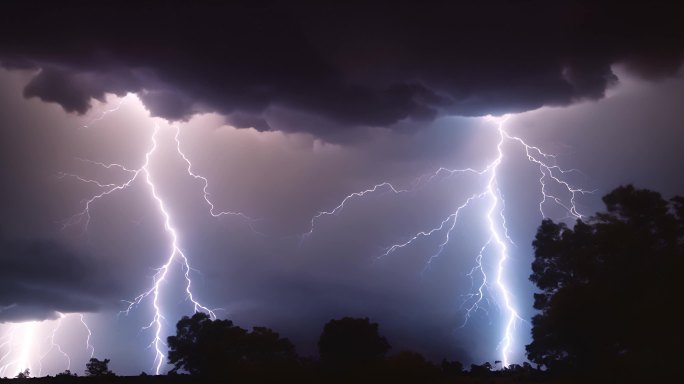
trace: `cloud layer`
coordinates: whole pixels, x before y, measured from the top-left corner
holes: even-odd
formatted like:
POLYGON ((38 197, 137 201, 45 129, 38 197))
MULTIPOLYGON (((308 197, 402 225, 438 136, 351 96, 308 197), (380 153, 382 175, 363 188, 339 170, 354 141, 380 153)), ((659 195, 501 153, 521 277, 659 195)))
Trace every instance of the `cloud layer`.
POLYGON ((214 2, 192 6, 182 3, 160 6, 151 2, 130 6, 115 3, 94 7, 85 1, 68 7, 13 1, 0 18, 0 58, 6 67, 34 67, 42 69, 26 87, 25 95, 60 104, 66 110, 84 114, 93 98, 103 100, 105 93, 137 92, 152 114, 173 120, 186 119, 196 112, 219 112, 234 126, 285 130, 312 131, 323 137, 335 136, 333 131, 358 126, 391 126, 401 121, 429 121, 442 114, 469 116, 529 110, 551 105, 566 105, 578 100, 602 98, 607 87, 616 80, 610 66, 620 62, 642 77, 655 78, 673 74, 682 60, 684 29, 672 2, 653 3, 629 2, 589 2, 579 1, 531 2, 488 1, 473 3, 436 2, 429 5, 387 2, 335 4, 315 3, 248 2, 228 5, 214 2), (292 122, 281 122, 273 111, 283 108, 305 114, 292 122))
POLYGON ((81 255, 61 243, 50 240, 11 240, 0 238, 0 323, 10 321, 14 322, 27 320, 57 318, 59 313, 84 312, 93 312, 100 308, 103 297, 107 296, 106 292, 116 290, 107 274, 105 265, 96 261, 89 257, 81 255))

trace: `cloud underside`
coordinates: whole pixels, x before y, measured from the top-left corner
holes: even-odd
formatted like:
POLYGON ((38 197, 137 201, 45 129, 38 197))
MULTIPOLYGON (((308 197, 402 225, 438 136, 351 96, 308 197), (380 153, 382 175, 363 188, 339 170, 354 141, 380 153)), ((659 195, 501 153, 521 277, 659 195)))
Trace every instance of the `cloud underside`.
POLYGON ((107 290, 115 290, 115 287, 104 272, 106 268, 71 250, 60 243, 49 240, 0 240, 0 323, 33 320, 55 319, 60 313, 91 312, 100 308, 102 300, 101 296, 106 296, 107 290))
POLYGON ((683 28, 672 5, 600 4, 567 1, 563 2, 486 2, 466 5, 449 2, 420 7, 390 3, 319 5, 311 4, 205 5, 192 7, 180 4, 171 7, 106 5, 96 12, 88 5, 59 9, 18 4, 0 17, 0 58, 5 66, 41 69, 25 89, 25 96, 58 103, 67 111, 86 113, 93 98, 102 100, 107 93, 136 92, 153 115, 179 121, 200 112, 218 112, 236 127, 307 131, 323 137, 332 135, 320 126, 321 118, 330 122, 329 131, 358 126, 391 126, 401 121, 430 121, 443 114, 467 116, 526 111, 546 105, 567 105, 578 100, 601 98, 615 78, 610 66, 619 62, 645 78, 657 78, 675 73, 682 61, 683 28), (271 110, 288 109, 317 117, 315 125, 303 121, 280 123, 271 110))

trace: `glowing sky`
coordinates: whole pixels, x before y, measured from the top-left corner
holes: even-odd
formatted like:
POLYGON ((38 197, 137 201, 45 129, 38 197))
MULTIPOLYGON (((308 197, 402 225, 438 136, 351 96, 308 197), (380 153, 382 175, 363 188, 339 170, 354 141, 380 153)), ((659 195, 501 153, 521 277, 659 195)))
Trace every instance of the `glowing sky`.
MULTIPOLYGON (((320 8, 303 12, 297 28, 279 18, 281 7, 256 10, 245 6, 223 11, 254 13, 277 24, 250 37, 239 20, 219 34, 218 27, 161 35, 171 27, 161 20, 147 26, 139 41, 97 32, 88 39, 62 41, 77 31, 72 21, 89 12, 85 8, 66 9, 57 22, 45 12, 26 13, 26 35, 8 38, 17 21, 0 26, 0 177, 3 186, 0 195, 0 357, 12 344, 22 361, 0 375, 12 376, 28 364, 34 373, 53 374, 68 368, 80 373, 91 354, 80 312, 90 327, 95 356, 112 359, 111 368, 120 375, 154 371, 154 330, 140 330, 154 318, 149 300, 123 315, 129 301, 152 286, 154 275, 172 250, 158 205, 144 180, 91 205, 89 223, 73 219, 89 198, 103 190, 93 182, 123 184, 131 175, 119 168, 98 166, 91 161, 137 169, 144 164, 157 126, 157 146, 146 167, 177 231, 179 247, 191 261, 194 298, 241 326, 265 325, 292 339, 301 355, 316 355, 315 344, 326 320, 343 316, 367 316, 378 323, 395 351, 414 349, 437 361, 445 357, 467 363, 500 360, 504 314, 494 301, 472 314, 463 327, 468 295, 473 292, 470 271, 487 236, 485 204, 465 210, 442 253, 425 266, 445 237, 427 237, 383 257, 388 247, 434 227, 481 187, 483 180, 465 175, 428 177, 441 167, 484 169, 497 155, 497 126, 481 116, 511 111, 505 130, 554 155, 557 166, 580 170, 567 175, 569 183, 596 192, 578 198, 578 209, 587 215, 600 208, 600 197, 623 182, 654 189, 668 197, 684 193, 682 173, 684 133, 684 73, 681 69, 681 43, 671 35, 682 32, 666 17, 649 36, 627 28, 627 21, 666 14, 663 10, 622 9, 614 19, 603 19, 606 9, 572 3, 547 10, 548 20, 536 23, 559 41, 557 50, 536 52, 535 29, 504 18, 506 5, 488 23, 430 29, 421 36, 420 27, 437 15, 427 11, 415 15, 415 24, 404 30, 395 25, 412 10, 399 8, 396 18, 376 19, 381 7, 371 9, 356 32, 339 23, 323 26, 330 16, 320 8), (384 182, 411 192, 397 194, 385 188, 348 200, 341 211, 315 219, 315 230, 302 241, 317 213, 334 209, 348 195, 384 182), (206 202, 202 180, 189 175, 186 161, 177 152, 176 132, 181 150, 192 163, 192 171, 207 178, 206 190, 216 211, 239 211, 256 220, 233 215, 213 217, 206 202), (604 36, 584 47, 587 29, 615 32, 614 41, 604 36), (226 36, 240 30, 242 34, 224 39, 209 36, 190 49, 194 34, 226 36), (37 25, 46 22, 59 28, 54 36, 46 36, 37 25), (175 40, 184 60, 168 61, 175 40), (12 343, 30 333, 30 347, 12 343), (465 31, 474 33, 471 41, 453 37, 465 31), (559 15, 568 16, 560 28, 551 23, 559 15), (515 41, 521 52, 500 51, 515 41), (504 41, 510 29, 519 34, 504 41)), ((530 244, 540 220, 539 168, 528 162, 523 148, 507 141, 498 175, 511 240, 506 280, 521 319, 531 318, 533 285, 527 281, 533 256, 530 244)), ((194 306, 186 299, 182 265, 173 262, 161 298, 167 331, 194 306)), ((518 322, 510 361, 522 362, 530 326, 518 322)), ((218 23, 200 7, 190 12, 189 26, 218 23)), ((155 12, 152 6, 131 17, 133 31, 142 30, 144 17, 155 12)), ((547 215, 558 220, 567 219, 567 212, 549 205, 547 215)), ((454 9, 484 22, 480 8, 454 9)), ((102 29, 116 25, 116 17, 106 17, 102 29)), ((166 11, 171 20, 188 10, 166 11)))

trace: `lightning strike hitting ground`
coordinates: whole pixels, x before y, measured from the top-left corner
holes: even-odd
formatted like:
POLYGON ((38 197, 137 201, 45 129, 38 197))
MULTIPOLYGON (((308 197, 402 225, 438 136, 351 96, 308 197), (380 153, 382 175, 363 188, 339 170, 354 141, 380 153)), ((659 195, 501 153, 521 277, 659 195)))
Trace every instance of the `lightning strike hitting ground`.
MULTIPOLYGON (((156 124, 151 136, 151 145, 145 154, 143 165, 136 169, 132 169, 116 163, 109 164, 87 159, 79 159, 80 161, 94 165, 106 170, 118 170, 128 175, 127 179, 121 183, 105 183, 92 179, 69 173, 63 173, 57 176, 63 178, 67 177, 75 179, 83 183, 92 184, 101 189, 99 193, 84 201, 82 210, 65 221, 64 226, 82 224, 86 231, 91 219, 91 210, 93 205, 116 192, 125 190, 139 180, 144 181, 148 187, 150 195, 156 206, 164 225, 164 230, 168 237, 169 253, 164 264, 158 268, 153 276, 153 283, 151 287, 131 300, 126 301, 127 305, 121 313, 126 315, 145 300, 149 299, 154 310, 154 316, 147 325, 143 326, 143 330, 152 329, 154 333, 150 346, 156 353, 152 364, 156 374, 160 373, 166 356, 164 349, 165 344, 163 340, 164 336, 163 325, 165 319, 160 301, 163 289, 162 284, 166 280, 172 266, 178 262, 181 266, 185 283, 185 297, 192 303, 194 311, 207 313, 212 319, 216 318, 214 311, 196 300, 192 290, 192 280, 190 274, 192 269, 188 258, 181 248, 179 242, 178 234, 170 214, 164 201, 158 193, 150 167, 150 162, 158 147, 158 136, 161 128, 156 124)), ((219 217, 227 215, 240 217, 246 221, 254 231, 252 225, 256 220, 240 212, 226 211, 218 211, 210 198, 208 179, 193 171, 190 159, 181 149, 181 142, 179 137, 180 129, 175 125, 174 143, 177 155, 185 162, 187 174, 194 179, 202 182, 202 196, 209 208, 209 213, 214 217, 219 217)), ((118 109, 121 105, 116 108, 105 112, 109 113, 118 109)))
MULTIPOLYGON (((214 312, 195 299, 191 289, 192 281, 190 275, 191 267, 187 257, 180 247, 177 232, 164 202, 158 193, 149 168, 150 161, 158 147, 158 134, 161 130, 156 124, 151 137, 151 146, 145 155, 144 162, 139 168, 133 170, 118 164, 107 164, 91 161, 87 161, 106 169, 117 168, 131 175, 125 182, 118 184, 107 184, 69 174, 64 174, 73 177, 82 182, 92 183, 105 190, 85 201, 83 210, 68 220, 64 225, 71 225, 84 221, 86 230, 90 220, 90 212, 92 205, 101 199, 129 187, 136 181, 140 179, 144 180, 157 207, 164 224, 164 229, 169 237, 170 251, 165 262, 153 276, 153 283, 151 287, 128 302, 127 308, 121 312, 127 314, 146 299, 151 298, 151 303, 154 310, 153 318, 143 329, 153 329, 154 335, 150 345, 156 351, 153 365, 156 374, 159 374, 166 355, 163 350, 163 323, 164 317, 160 302, 162 284, 166 279, 170 269, 174 263, 180 263, 184 272, 186 297, 192 304, 195 310, 204 312, 215 318, 214 312)), ((179 151, 181 155, 187 161, 186 157, 179 151)))
MULTIPOLYGON (((484 200, 488 202, 488 208, 481 214, 487 224, 488 236, 475 258, 475 264, 468 274, 473 284, 473 292, 466 295, 462 307, 465 311, 463 327, 474 312, 481 310, 487 312, 482 304, 489 303, 486 292, 496 291, 495 298, 505 319, 500 344, 502 368, 510 365, 510 353, 515 346, 514 329, 517 321, 523 321, 513 299, 514 297, 506 281, 507 274, 506 267, 509 256, 509 245, 514 244, 508 233, 505 212, 505 202, 499 186, 499 171, 504 159, 504 144, 508 142, 516 143, 523 147, 528 161, 539 168, 540 201, 539 210, 542 217, 546 217, 545 206, 550 202, 564 209, 571 218, 582 218, 575 205, 578 195, 591 192, 571 186, 563 177, 567 173, 577 171, 573 169, 562 169, 554 163, 555 157, 544 152, 539 148, 528 144, 521 138, 509 135, 503 127, 509 116, 497 117, 487 116, 485 120, 494 122, 497 128, 498 140, 496 146, 496 157, 484 169, 478 170, 473 168, 457 169, 440 168, 427 177, 420 177, 427 183, 445 173, 449 176, 459 174, 470 174, 485 178, 486 183, 483 189, 469 196, 434 228, 417 232, 405 241, 390 246, 377 258, 382 258, 410 245, 421 238, 442 234, 443 240, 438 244, 436 252, 427 259, 425 270, 429 268, 434 259, 440 255, 450 240, 451 233, 455 230, 460 214, 472 206, 475 201, 484 200), (569 198, 564 199, 550 192, 548 183, 553 183, 569 194, 569 198), (493 279, 489 277, 484 264, 493 264, 495 272, 493 279), (487 260, 488 254, 493 254, 493 261, 487 260), (493 281, 495 287, 489 287, 493 281)), ((313 232, 317 220, 326 215, 333 215, 339 212, 351 199, 360 198, 383 189, 396 194, 408 191, 396 188, 390 183, 384 182, 369 189, 347 195, 333 210, 321 212, 312 218, 310 229, 304 236, 310 236, 313 232)))

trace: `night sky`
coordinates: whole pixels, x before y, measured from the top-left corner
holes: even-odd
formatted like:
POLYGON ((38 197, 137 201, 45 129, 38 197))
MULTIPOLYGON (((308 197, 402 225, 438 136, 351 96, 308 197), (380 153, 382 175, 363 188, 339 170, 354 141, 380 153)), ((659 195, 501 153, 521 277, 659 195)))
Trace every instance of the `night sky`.
MULTIPOLYGON (((483 271, 488 277, 479 309, 468 312, 483 280, 476 257, 491 235, 487 219, 492 200, 487 194, 460 211, 456 223, 386 255, 387 248, 438 227, 470 197, 483 192, 493 174, 499 203, 491 217, 504 217, 509 238, 503 278, 517 313, 508 357, 511 363, 525 362, 524 347, 529 341, 533 286, 528 280, 533 253, 531 243, 541 218, 540 166, 529 160, 515 136, 551 155, 544 160, 569 172, 559 173, 570 186, 592 192, 576 196, 577 211, 587 216, 601 209, 600 196, 625 183, 660 191, 667 198, 684 192, 681 166, 684 162, 684 27, 676 2, 484 1, 469 5, 456 2, 353 2, 327 3, 247 2, 243 4, 152 2, 70 2, 48 5, 33 1, 3 2, 0 22, 0 376, 11 376, 29 366, 34 374, 54 374, 69 368, 80 374, 89 355, 109 359, 116 374, 155 372, 154 328, 151 296, 124 314, 129 302, 153 286, 155 271, 166 263, 174 247, 158 202, 163 202, 183 254, 189 259, 193 298, 244 328, 267 325, 293 341, 302 356, 315 356, 318 337, 326 321, 345 316, 370 317, 397 352, 409 348, 437 361, 446 358, 467 363, 501 360, 507 311, 494 279, 499 255, 493 246, 481 255, 483 271), (150 159, 136 180, 90 204, 89 215, 80 215, 91 198, 124 183, 150 159), (495 173, 437 171, 441 168, 486 170, 500 152, 502 157, 495 173), (507 114, 503 127, 508 136, 499 147, 498 120, 484 117, 507 114)), ((176 321, 194 310, 185 290, 183 265, 176 255, 160 288, 162 338, 172 334, 176 321)), ((542 204, 544 216, 559 221, 572 221, 567 190, 546 178, 547 191, 560 199, 542 204)))

